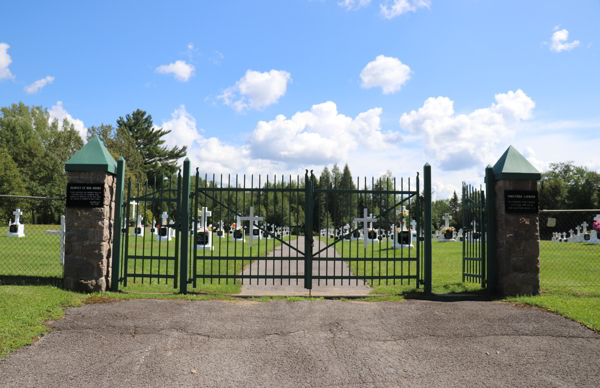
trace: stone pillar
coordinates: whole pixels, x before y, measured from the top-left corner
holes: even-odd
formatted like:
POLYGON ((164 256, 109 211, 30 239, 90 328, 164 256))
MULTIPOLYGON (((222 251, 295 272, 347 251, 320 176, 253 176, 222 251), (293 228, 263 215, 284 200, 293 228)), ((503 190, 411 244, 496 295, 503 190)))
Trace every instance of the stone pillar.
POLYGON ((495 263, 489 265, 491 269, 495 265, 494 275, 490 272, 490 276, 495 276, 495 285, 497 293, 504 296, 519 295, 537 295, 540 291, 540 258, 539 210, 537 208, 537 180, 541 179, 541 174, 515 149, 511 145, 493 168, 495 207, 495 234, 495 249, 490 245, 495 254, 487 257, 495 257, 495 263), (512 201, 507 209, 505 191, 519 191, 518 195, 525 195, 529 197, 535 197, 535 200, 528 199, 526 204, 521 205, 512 201))
POLYGON ((98 138, 94 137, 66 163, 65 168, 68 175, 68 184, 85 184, 102 185, 104 202, 91 204, 69 202, 69 189, 67 193, 64 280, 64 289, 86 292, 97 292, 109 290, 111 285, 111 274, 115 210, 116 180, 116 163, 98 138))
POLYGON ((508 179, 495 181, 496 206, 496 249, 497 271, 497 292, 502 295, 538 295, 540 290, 540 262, 539 257, 540 251, 539 214, 505 213, 505 190, 520 190, 537 191, 537 180, 524 180, 508 179))

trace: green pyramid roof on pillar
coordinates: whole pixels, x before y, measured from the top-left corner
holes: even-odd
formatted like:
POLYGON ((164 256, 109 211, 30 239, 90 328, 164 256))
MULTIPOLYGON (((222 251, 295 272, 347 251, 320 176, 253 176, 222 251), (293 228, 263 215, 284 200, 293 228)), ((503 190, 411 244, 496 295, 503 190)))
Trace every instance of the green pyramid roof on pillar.
POLYGON ((93 171, 108 172, 116 175, 117 167, 117 163, 101 141, 97 136, 94 136, 78 151, 65 163, 65 171, 93 171))
POLYGON ((524 157, 512 146, 509 147, 493 167, 494 180, 509 179, 519 179, 528 180, 532 179, 539 180, 541 179, 541 173, 524 157))

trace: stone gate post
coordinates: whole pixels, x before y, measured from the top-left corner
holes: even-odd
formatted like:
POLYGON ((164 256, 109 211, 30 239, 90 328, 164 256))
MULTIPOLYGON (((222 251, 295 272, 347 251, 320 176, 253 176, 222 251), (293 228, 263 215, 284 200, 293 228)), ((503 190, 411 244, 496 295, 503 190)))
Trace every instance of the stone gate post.
POLYGON ((514 147, 510 146, 493 167, 493 184, 494 192, 488 194, 488 200, 494 200, 495 216, 489 220, 495 223, 495 233, 494 244, 490 243, 488 249, 493 250, 488 257, 495 257, 495 263, 490 263, 489 274, 491 282, 495 281, 496 293, 505 296, 522 294, 537 295, 540 291, 540 243, 537 181, 542 178, 540 172, 519 153, 514 147), (493 194, 495 199, 491 198, 489 194, 493 194))
POLYGON ((106 291, 110 289, 112 253, 113 227, 115 211, 116 177, 117 163, 99 139, 95 136, 64 165, 68 176, 66 218, 65 257, 64 272, 64 289, 88 292, 106 291))

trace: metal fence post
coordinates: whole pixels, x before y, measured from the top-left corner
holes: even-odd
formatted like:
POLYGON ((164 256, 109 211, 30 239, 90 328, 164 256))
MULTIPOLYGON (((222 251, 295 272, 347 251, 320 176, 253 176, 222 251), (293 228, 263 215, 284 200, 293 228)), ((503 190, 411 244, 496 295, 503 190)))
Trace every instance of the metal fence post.
POLYGON ((424 218, 425 228, 424 235, 425 233, 424 258, 424 292, 431 295, 432 289, 432 237, 431 239, 432 231, 432 213, 431 190, 431 167, 429 163, 424 164, 424 218))
POLYGON ((305 177, 305 245, 304 285, 305 289, 312 290, 312 259, 313 251, 312 253, 313 233, 313 194, 312 179, 309 177, 307 169, 305 177))
POLYGON ((181 197, 181 201, 180 214, 181 220, 179 224, 181 228, 181 243, 179 247, 180 251, 179 259, 180 261, 180 280, 180 293, 187 294, 188 278, 188 250, 189 234, 188 230, 190 217, 189 210, 189 197, 190 175, 190 162, 188 158, 185 158, 183 166, 183 171, 181 197))
POLYGON ((112 259, 111 276, 111 287, 112 291, 116 292, 120 291, 121 257, 121 235, 123 210, 124 190, 125 183, 124 180, 124 174, 126 162, 122 156, 117 163, 117 178, 115 201, 115 216, 113 228, 113 246, 112 251, 113 255, 112 259))
POLYGON ((487 284, 488 292, 493 294, 496 293, 497 278, 496 271, 496 221, 495 206, 496 202, 495 189, 494 175, 492 166, 487 165, 486 170, 487 218, 487 230, 488 234, 487 241, 487 284))

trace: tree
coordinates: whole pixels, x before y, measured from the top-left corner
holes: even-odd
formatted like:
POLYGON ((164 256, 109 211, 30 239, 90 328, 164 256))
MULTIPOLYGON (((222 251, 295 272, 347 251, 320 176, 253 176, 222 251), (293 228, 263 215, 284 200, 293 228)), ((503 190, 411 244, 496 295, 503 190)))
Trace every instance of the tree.
MULTIPOLYGON (((26 195, 26 188, 20 177, 20 173, 16 164, 6 149, 0 148, 0 194, 7 195, 26 195)), ((3 223, 9 219, 13 218, 12 212, 17 208, 23 209, 26 202, 15 198, 8 198, 4 197, 0 199, 0 223, 3 223)))
POLYGON ((457 230, 462 227, 461 210, 461 205, 458 197, 456 191, 454 191, 452 196, 449 201, 450 213, 452 219, 449 224, 457 229, 457 230))
MULTIPOLYGON (((83 146, 83 142, 75 128, 68 120, 64 119, 60 130, 58 120, 51 121, 48 111, 40 106, 29 107, 21 103, 0 109, 0 142, 11 157, 18 169, 20 178, 25 187, 25 195, 52 197, 64 197, 66 190, 67 177, 64 171, 64 163, 78 150, 83 146)), ((31 213, 31 222, 57 223, 64 209, 64 204, 56 201, 36 201, 28 203, 28 209, 31 213)), ((23 219, 28 219, 29 214, 25 214, 23 219)))
POLYGON ((178 170, 177 161, 181 158, 186 156, 187 146, 180 147, 176 146, 170 149, 164 145, 165 141, 161 138, 172 131, 154 127, 151 115, 147 115, 147 112, 138 109, 131 114, 126 115, 125 118, 121 117, 117 120, 117 132, 124 131, 132 138, 135 145, 135 149, 139 152, 142 158, 142 168, 147 178, 148 182, 152 182, 154 177, 161 179, 165 176, 170 176, 178 170))
POLYGON ((540 195, 540 209, 591 209, 600 206, 600 174, 594 171, 590 171, 585 167, 575 166, 572 161, 557 163, 550 163, 550 167, 548 171, 542 174, 542 178, 539 183, 538 188, 540 195))

